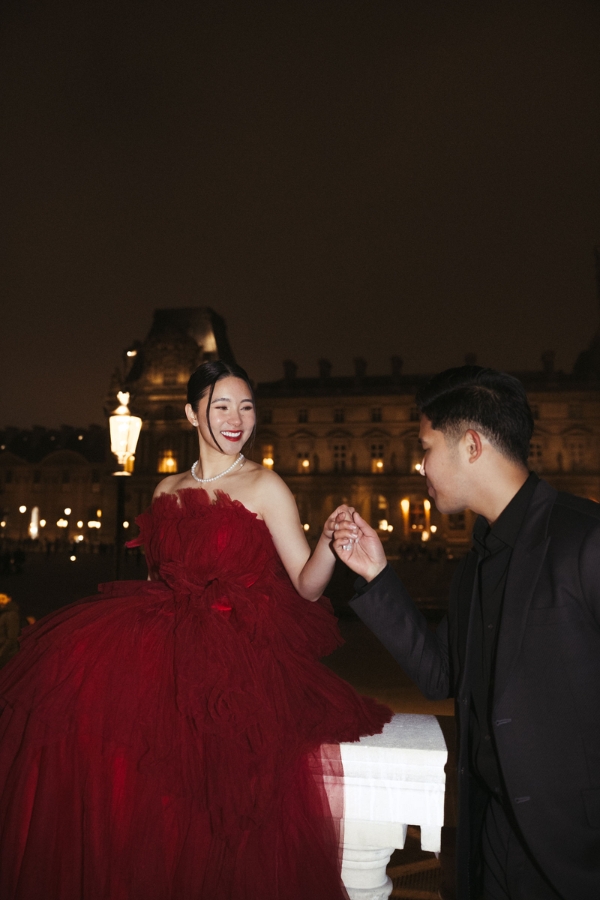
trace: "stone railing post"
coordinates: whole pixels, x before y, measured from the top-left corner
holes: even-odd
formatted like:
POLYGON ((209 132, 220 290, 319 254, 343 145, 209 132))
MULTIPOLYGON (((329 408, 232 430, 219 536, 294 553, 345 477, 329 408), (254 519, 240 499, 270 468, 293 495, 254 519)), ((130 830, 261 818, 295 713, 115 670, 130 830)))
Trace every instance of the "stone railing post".
POLYGON ((421 849, 440 853, 441 831, 444 816, 445 766, 447 759, 447 750, 440 726, 433 715, 395 715, 382 734, 363 738, 358 742, 340 745, 344 772, 344 828, 342 877, 351 900, 388 900, 393 886, 385 871, 393 850, 404 846, 408 824, 421 827, 421 849))

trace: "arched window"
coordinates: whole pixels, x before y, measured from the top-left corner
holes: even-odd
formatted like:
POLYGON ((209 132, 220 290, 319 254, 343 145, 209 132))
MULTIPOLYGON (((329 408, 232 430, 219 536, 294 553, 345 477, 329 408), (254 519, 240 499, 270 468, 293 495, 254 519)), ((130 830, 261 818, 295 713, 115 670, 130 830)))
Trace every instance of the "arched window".
POLYGON ((159 452, 157 471, 162 474, 175 474, 178 470, 178 462, 176 453, 170 449, 165 449, 159 452))

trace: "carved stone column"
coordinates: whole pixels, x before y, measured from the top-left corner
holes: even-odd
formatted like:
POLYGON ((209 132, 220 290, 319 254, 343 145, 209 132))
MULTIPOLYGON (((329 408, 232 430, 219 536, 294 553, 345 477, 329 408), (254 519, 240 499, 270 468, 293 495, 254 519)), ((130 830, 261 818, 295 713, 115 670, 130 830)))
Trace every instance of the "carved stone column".
POLYGON ((434 716, 412 715, 396 715, 380 735, 366 737, 355 743, 341 745, 341 754, 344 770, 344 837, 342 877, 351 900, 387 900, 392 890, 392 884, 385 872, 393 850, 404 846, 408 824, 421 827, 421 849, 439 853, 444 814, 445 770, 447 751, 441 730, 434 716))

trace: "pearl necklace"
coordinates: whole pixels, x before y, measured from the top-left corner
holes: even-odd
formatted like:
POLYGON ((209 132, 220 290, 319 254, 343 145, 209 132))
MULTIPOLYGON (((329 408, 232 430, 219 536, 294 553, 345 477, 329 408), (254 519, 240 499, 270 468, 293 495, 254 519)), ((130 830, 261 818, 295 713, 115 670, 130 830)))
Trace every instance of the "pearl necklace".
POLYGON ((241 461, 246 461, 244 456, 241 452, 232 465, 224 471, 218 475, 210 478, 201 478, 196 475, 196 470, 199 460, 196 461, 192 466, 190 471, 193 478, 200 483, 210 483, 223 477, 233 470, 241 461))

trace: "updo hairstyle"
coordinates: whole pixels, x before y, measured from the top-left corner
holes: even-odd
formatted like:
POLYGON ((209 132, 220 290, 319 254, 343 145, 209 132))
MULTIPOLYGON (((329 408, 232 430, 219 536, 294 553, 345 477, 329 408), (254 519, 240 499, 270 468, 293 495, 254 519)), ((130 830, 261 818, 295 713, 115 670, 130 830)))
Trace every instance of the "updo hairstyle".
MULTIPOLYGON (((218 381, 228 377, 238 378, 246 383, 256 411, 256 404, 252 384, 246 371, 235 363, 227 363, 221 360, 212 360, 204 363, 198 367, 190 377, 187 387, 187 400, 196 415, 198 414, 199 403, 208 391, 208 399, 206 411, 206 420, 209 432, 219 450, 223 451, 213 432, 210 420, 210 409, 215 387, 218 381)), ((256 423, 248 442, 249 444, 255 439, 256 423)))

